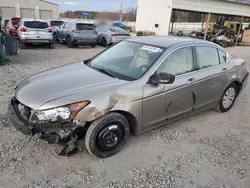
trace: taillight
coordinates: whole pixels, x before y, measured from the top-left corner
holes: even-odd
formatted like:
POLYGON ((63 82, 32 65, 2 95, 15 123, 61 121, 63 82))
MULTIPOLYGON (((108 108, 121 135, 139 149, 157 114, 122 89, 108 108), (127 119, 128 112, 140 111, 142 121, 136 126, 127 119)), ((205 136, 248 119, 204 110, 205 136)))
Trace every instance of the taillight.
POLYGON ((50 33, 54 32, 53 31, 51 27, 46 30, 50 33))
POLYGON ((21 27, 20 30, 22 32, 26 32, 27 30, 27 28, 21 27))
POLYGON ((116 37, 116 34, 112 34, 111 36, 114 37, 116 37))
POLYGON ((72 30, 73 33, 80 33, 80 31, 78 30, 72 30))

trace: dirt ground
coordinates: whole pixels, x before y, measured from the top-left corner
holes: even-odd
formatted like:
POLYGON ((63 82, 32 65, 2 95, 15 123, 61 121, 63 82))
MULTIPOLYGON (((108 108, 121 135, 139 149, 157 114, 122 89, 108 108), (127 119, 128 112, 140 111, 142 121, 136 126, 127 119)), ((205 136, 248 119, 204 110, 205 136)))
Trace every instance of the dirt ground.
MULTIPOLYGON (((17 83, 26 77, 45 69, 89 58, 103 50, 102 46, 95 49, 70 49, 58 44, 56 49, 51 50, 42 48, 20 50, 18 56, 13 57, 11 61, 0 67, 0 184, 0 188, 83 188, 87 187, 94 188, 111 187, 118 188, 123 187, 130 188, 134 187, 157 188, 173 187, 188 188, 250 188, 250 114, 250 82, 244 91, 239 97, 235 105, 230 112, 223 114, 210 110, 157 129, 152 130, 136 137, 132 136, 122 151, 116 155, 107 159, 92 158, 85 150, 71 157, 57 156, 58 146, 50 145, 36 137, 28 137, 18 132, 8 124, 5 116, 7 104, 17 83)), ((227 49, 235 56, 239 56, 250 62, 250 48, 243 47, 227 49)))

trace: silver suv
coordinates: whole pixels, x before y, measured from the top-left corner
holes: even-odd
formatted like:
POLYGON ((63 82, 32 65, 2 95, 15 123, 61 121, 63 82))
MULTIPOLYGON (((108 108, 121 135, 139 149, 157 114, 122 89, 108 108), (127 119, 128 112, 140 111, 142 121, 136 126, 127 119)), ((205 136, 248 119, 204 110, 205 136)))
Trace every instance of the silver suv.
POLYGON ((249 72, 246 62, 241 59, 235 59, 221 47, 210 42, 180 37, 178 38, 149 36, 151 37, 137 37, 125 40, 104 51, 91 59, 67 65, 41 72, 22 81, 16 88, 9 106, 9 121, 19 130, 25 134, 32 135, 40 132, 48 142, 58 143, 65 141, 65 148, 62 153, 68 153, 78 147, 77 141, 84 136, 86 148, 92 155, 103 158, 113 155, 122 149, 130 134, 139 134, 152 128, 170 123, 181 118, 186 117, 207 109, 214 109, 223 113, 229 111, 233 106, 238 96, 247 84, 249 72))
POLYGON ((89 45, 93 47, 95 47, 97 43, 98 32, 97 31, 95 28, 94 24, 89 23, 85 23, 81 21, 68 21, 70 22, 66 22, 59 27, 59 28, 55 30, 53 35, 55 40, 58 41, 66 42, 66 43, 70 49, 71 48, 77 45, 89 45))
POLYGON ((29 44, 48 44, 50 48, 54 48, 54 43, 53 34, 52 36, 53 31, 51 27, 49 25, 47 21, 34 19, 23 19, 20 21, 20 25, 18 29, 18 33, 20 40, 20 46, 22 49, 26 48, 26 45, 29 44))

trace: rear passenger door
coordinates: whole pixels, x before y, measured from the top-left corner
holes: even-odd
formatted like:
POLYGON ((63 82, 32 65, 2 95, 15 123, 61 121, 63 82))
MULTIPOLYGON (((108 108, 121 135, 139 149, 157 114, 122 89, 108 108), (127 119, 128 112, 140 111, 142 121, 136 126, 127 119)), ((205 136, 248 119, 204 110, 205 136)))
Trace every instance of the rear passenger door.
POLYGON ((218 49, 214 46, 197 45, 195 48, 197 64, 198 66, 197 76, 198 86, 196 93, 196 97, 195 108, 199 110, 199 109, 212 107, 220 98, 229 80, 226 74, 227 70, 229 69, 227 61, 226 53, 222 50, 218 49))

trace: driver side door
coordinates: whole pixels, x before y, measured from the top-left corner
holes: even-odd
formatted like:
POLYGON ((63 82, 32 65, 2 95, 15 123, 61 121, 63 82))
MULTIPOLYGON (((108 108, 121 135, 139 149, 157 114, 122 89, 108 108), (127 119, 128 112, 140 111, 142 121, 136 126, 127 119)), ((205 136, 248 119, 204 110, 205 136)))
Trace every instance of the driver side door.
POLYGON ((195 93, 197 88, 196 77, 196 66, 194 60, 194 50, 192 46, 185 46, 177 49, 171 52, 168 56, 162 63, 156 71, 156 74, 163 73, 167 73, 171 74, 175 76, 175 81, 171 84, 159 84, 155 85, 149 84, 144 85, 143 92, 143 129, 145 130, 168 123, 178 118, 187 114, 191 113, 194 108, 195 100, 195 93))

